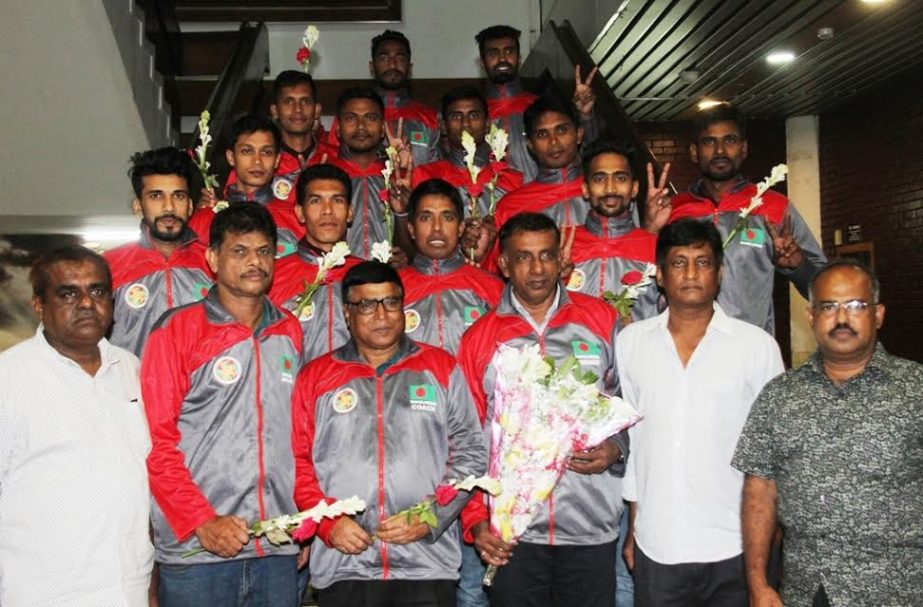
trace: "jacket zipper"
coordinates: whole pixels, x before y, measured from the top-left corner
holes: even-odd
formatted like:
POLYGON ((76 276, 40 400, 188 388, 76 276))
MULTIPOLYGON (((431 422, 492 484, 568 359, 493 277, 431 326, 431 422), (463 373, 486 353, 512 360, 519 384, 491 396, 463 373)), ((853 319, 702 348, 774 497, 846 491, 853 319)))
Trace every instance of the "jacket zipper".
MULTIPOLYGON (((376 402, 377 422, 378 452, 378 504, 379 522, 385 521, 385 454, 383 409, 384 405, 383 398, 383 376, 376 376, 376 402)), ((387 546, 386 542, 379 542, 381 546, 382 570, 382 579, 387 580, 389 576, 389 564, 387 546)))
MULTIPOLYGON (((260 516, 260 520, 266 520, 266 515, 264 497, 265 470, 264 465, 263 424, 263 410, 261 398, 261 360, 259 342, 255 334, 252 337, 255 355, 255 371, 256 375, 255 388, 255 401, 257 417, 257 441, 258 463, 258 481, 257 492, 260 516)), ((264 552, 261 544, 259 538, 255 538, 255 544, 256 554, 260 557, 264 556, 264 552)))

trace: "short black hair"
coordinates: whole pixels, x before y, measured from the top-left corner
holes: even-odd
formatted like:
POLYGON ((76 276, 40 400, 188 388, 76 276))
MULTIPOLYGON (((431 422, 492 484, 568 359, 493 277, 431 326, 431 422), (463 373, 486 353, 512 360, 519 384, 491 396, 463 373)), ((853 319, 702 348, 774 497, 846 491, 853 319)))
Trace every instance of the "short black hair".
POLYGON ((185 180, 190 194, 198 192, 197 183, 199 172, 189 153, 174 147, 163 147, 133 154, 130 158, 132 165, 129 174, 136 198, 141 198, 143 189, 143 178, 152 175, 177 175, 185 180))
POLYGON ((225 209, 217 213, 211 224, 209 234, 210 248, 217 250, 224 241, 227 233, 244 234, 256 232, 261 233, 269 238, 274 249, 277 243, 277 230, 275 222, 267 209, 259 204, 251 202, 233 202, 225 209))
POLYGON ((62 262, 82 263, 89 262, 95 265, 101 272, 110 291, 112 287, 112 275, 109 265, 103 257, 94 251, 83 246, 74 244, 56 248, 41 255, 33 264, 30 270, 30 279, 33 295, 41 301, 45 301, 45 297, 51 282, 51 267, 56 264, 62 262))
POLYGON ((509 240, 513 235, 523 232, 537 232, 552 231, 555 236, 555 243, 559 242, 561 235, 560 230, 556 223, 549 217, 541 213, 527 212, 521 212, 513 216, 505 222, 500 229, 498 239, 501 252, 505 251, 509 240))
POLYGON ((728 103, 721 103, 712 107, 701 110, 696 114, 693 120, 693 141, 697 141, 700 134, 713 124, 721 122, 731 122, 737 125, 740 131, 741 136, 745 141, 747 138, 747 119, 739 113, 736 107, 728 103))
POLYGON ((387 29, 386 30, 372 39, 371 44, 371 57, 374 61, 379 46, 383 43, 389 41, 395 41, 399 43, 405 48, 408 58, 411 58, 411 49, 409 41, 403 33, 393 30, 387 29))
POLYGON ((441 101, 441 116, 446 119, 449 106, 457 101, 466 100, 475 100, 479 102, 487 118, 488 107, 487 100, 478 88, 468 85, 460 85, 452 88, 443 95, 441 101))
POLYGON ((348 174, 340 168, 334 165, 325 163, 308 166, 299 174, 296 184, 296 204, 303 204, 308 184, 312 181, 321 179, 338 181, 343 184, 345 191, 345 195, 348 203, 351 203, 352 191, 352 183, 348 174))
POLYGON ((488 41, 504 38, 511 38, 515 41, 517 52, 520 50, 520 41, 521 31, 511 26, 505 25, 493 25, 482 30, 476 34, 475 39, 478 45, 479 50, 479 54, 483 57, 485 50, 485 46, 488 41))
POLYGON ((278 74, 273 83, 272 96, 273 103, 278 103, 282 89, 296 86, 302 84, 306 84, 310 87, 312 96, 316 101, 317 93, 316 86, 311 75, 302 71, 296 70, 284 70, 278 74))
POLYGON ((336 113, 337 117, 341 116, 344 109, 348 102, 355 99, 367 99, 374 102, 378 106, 383 118, 385 109, 382 97, 372 89, 368 87, 360 86, 356 86, 345 89, 337 101, 336 113))
POLYGON ((534 100, 532 104, 527 108, 523 114, 524 127, 526 132, 527 137, 531 137, 534 131, 535 125, 541 116, 548 112, 552 112, 561 114, 565 116, 572 122, 575 129, 580 126, 580 122, 576 108, 572 101, 564 101, 555 95, 549 94, 543 94, 534 100))
POLYGON ((872 289, 873 301, 872 303, 876 304, 880 303, 880 282, 877 276, 871 268, 855 259, 844 258, 831 261, 822 267, 811 279, 808 286, 809 299, 811 304, 815 303, 814 291, 817 282, 821 276, 833 270, 844 268, 848 268, 856 270, 864 274, 869 278, 872 289))
POLYGON ((350 268, 346 273, 341 283, 341 296, 344 303, 348 301, 349 290, 354 286, 369 284, 392 283, 398 285, 403 296, 404 290, 402 282, 397 271, 389 265, 378 261, 373 260, 361 262, 350 268))
POLYGON ((241 117, 232 124, 227 141, 226 149, 233 151, 237 141, 240 136, 257 132, 268 132, 272 135, 276 152, 278 153, 281 148, 281 134, 278 128, 274 122, 268 118, 252 114, 241 117))
POLYGON ((408 211, 411 221, 416 217, 418 206, 423 197, 428 196, 441 196, 449 199, 458 215, 460 220, 464 220, 464 203, 457 188, 444 180, 439 178, 432 178, 424 181, 414 188, 409 198, 408 207, 408 211))
POLYGON ((633 179, 636 179, 635 152, 633 148, 626 144, 610 140, 598 140, 588 145, 583 151, 582 156, 582 168, 585 181, 589 179, 589 167, 594 158, 603 154, 614 154, 623 156, 628 162, 630 172, 633 179))
POLYGON ((716 227, 709 221, 702 221, 691 218, 686 218, 675 221, 662 228, 658 235, 656 247, 656 264, 662 270, 666 270, 666 259, 671 248, 682 246, 691 246, 695 247, 707 245, 711 248, 715 258, 716 267, 720 268, 723 262, 724 252, 721 236, 716 227))

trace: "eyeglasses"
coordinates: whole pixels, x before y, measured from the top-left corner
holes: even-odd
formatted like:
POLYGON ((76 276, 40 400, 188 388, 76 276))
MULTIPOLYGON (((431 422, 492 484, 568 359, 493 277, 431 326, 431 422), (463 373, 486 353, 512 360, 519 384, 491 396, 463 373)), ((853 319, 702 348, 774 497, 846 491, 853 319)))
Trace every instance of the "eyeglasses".
POLYGON ((857 316, 864 313, 871 307, 878 304, 871 304, 863 300, 856 299, 843 302, 833 301, 824 301, 820 302, 814 306, 819 313, 826 316, 832 316, 838 313, 839 309, 842 307, 848 316, 857 316))
POLYGON ((380 304, 386 312, 396 312, 402 310, 403 301, 403 297, 397 296, 390 296, 379 299, 363 299, 356 302, 347 301, 346 304, 355 307, 360 315, 372 315, 377 309, 380 304))

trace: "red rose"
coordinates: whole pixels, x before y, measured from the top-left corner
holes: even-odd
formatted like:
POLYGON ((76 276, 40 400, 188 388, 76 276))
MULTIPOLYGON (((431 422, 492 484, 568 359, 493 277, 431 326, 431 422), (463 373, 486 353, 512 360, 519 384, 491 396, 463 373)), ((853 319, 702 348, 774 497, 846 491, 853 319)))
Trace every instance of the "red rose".
POLYGON ((305 47, 301 47, 297 52, 296 59, 298 62, 303 64, 310 60, 311 56, 311 50, 305 47))
POLYGON ((306 518, 296 530, 292 534, 293 539, 298 542, 305 542, 315 535, 318 525, 312 518, 306 518))
POLYGON ((447 506, 458 494, 458 490, 454 487, 450 485, 441 485, 436 488, 435 495, 436 503, 440 506, 447 506))
POLYGON ((626 273, 621 277, 620 281, 622 285, 629 286, 634 285, 642 281, 644 276, 642 272, 635 270, 626 273))

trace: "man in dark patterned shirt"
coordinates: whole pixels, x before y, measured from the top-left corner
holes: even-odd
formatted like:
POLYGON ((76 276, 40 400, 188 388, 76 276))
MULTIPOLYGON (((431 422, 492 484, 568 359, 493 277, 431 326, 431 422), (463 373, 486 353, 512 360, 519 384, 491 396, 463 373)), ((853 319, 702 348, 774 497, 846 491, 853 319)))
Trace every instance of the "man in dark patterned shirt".
POLYGON ((784 568, 781 595, 787 605, 853 605, 896 606, 923 605, 923 365, 889 355, 876 339, 886 311, 879 301, 879 283, 872 273, 851 261, 831 262, 816 275, 810 286, 811 307, 807 313, 820 349, 801 368, 790 371, 767 384, 752 409, 731 463, 746 474, 742 509, 744 549, 751 600, 754 605, 782 605, 781 597, 767 585, 766 568, 772 535, 777 521, 785 527, 784 568))

